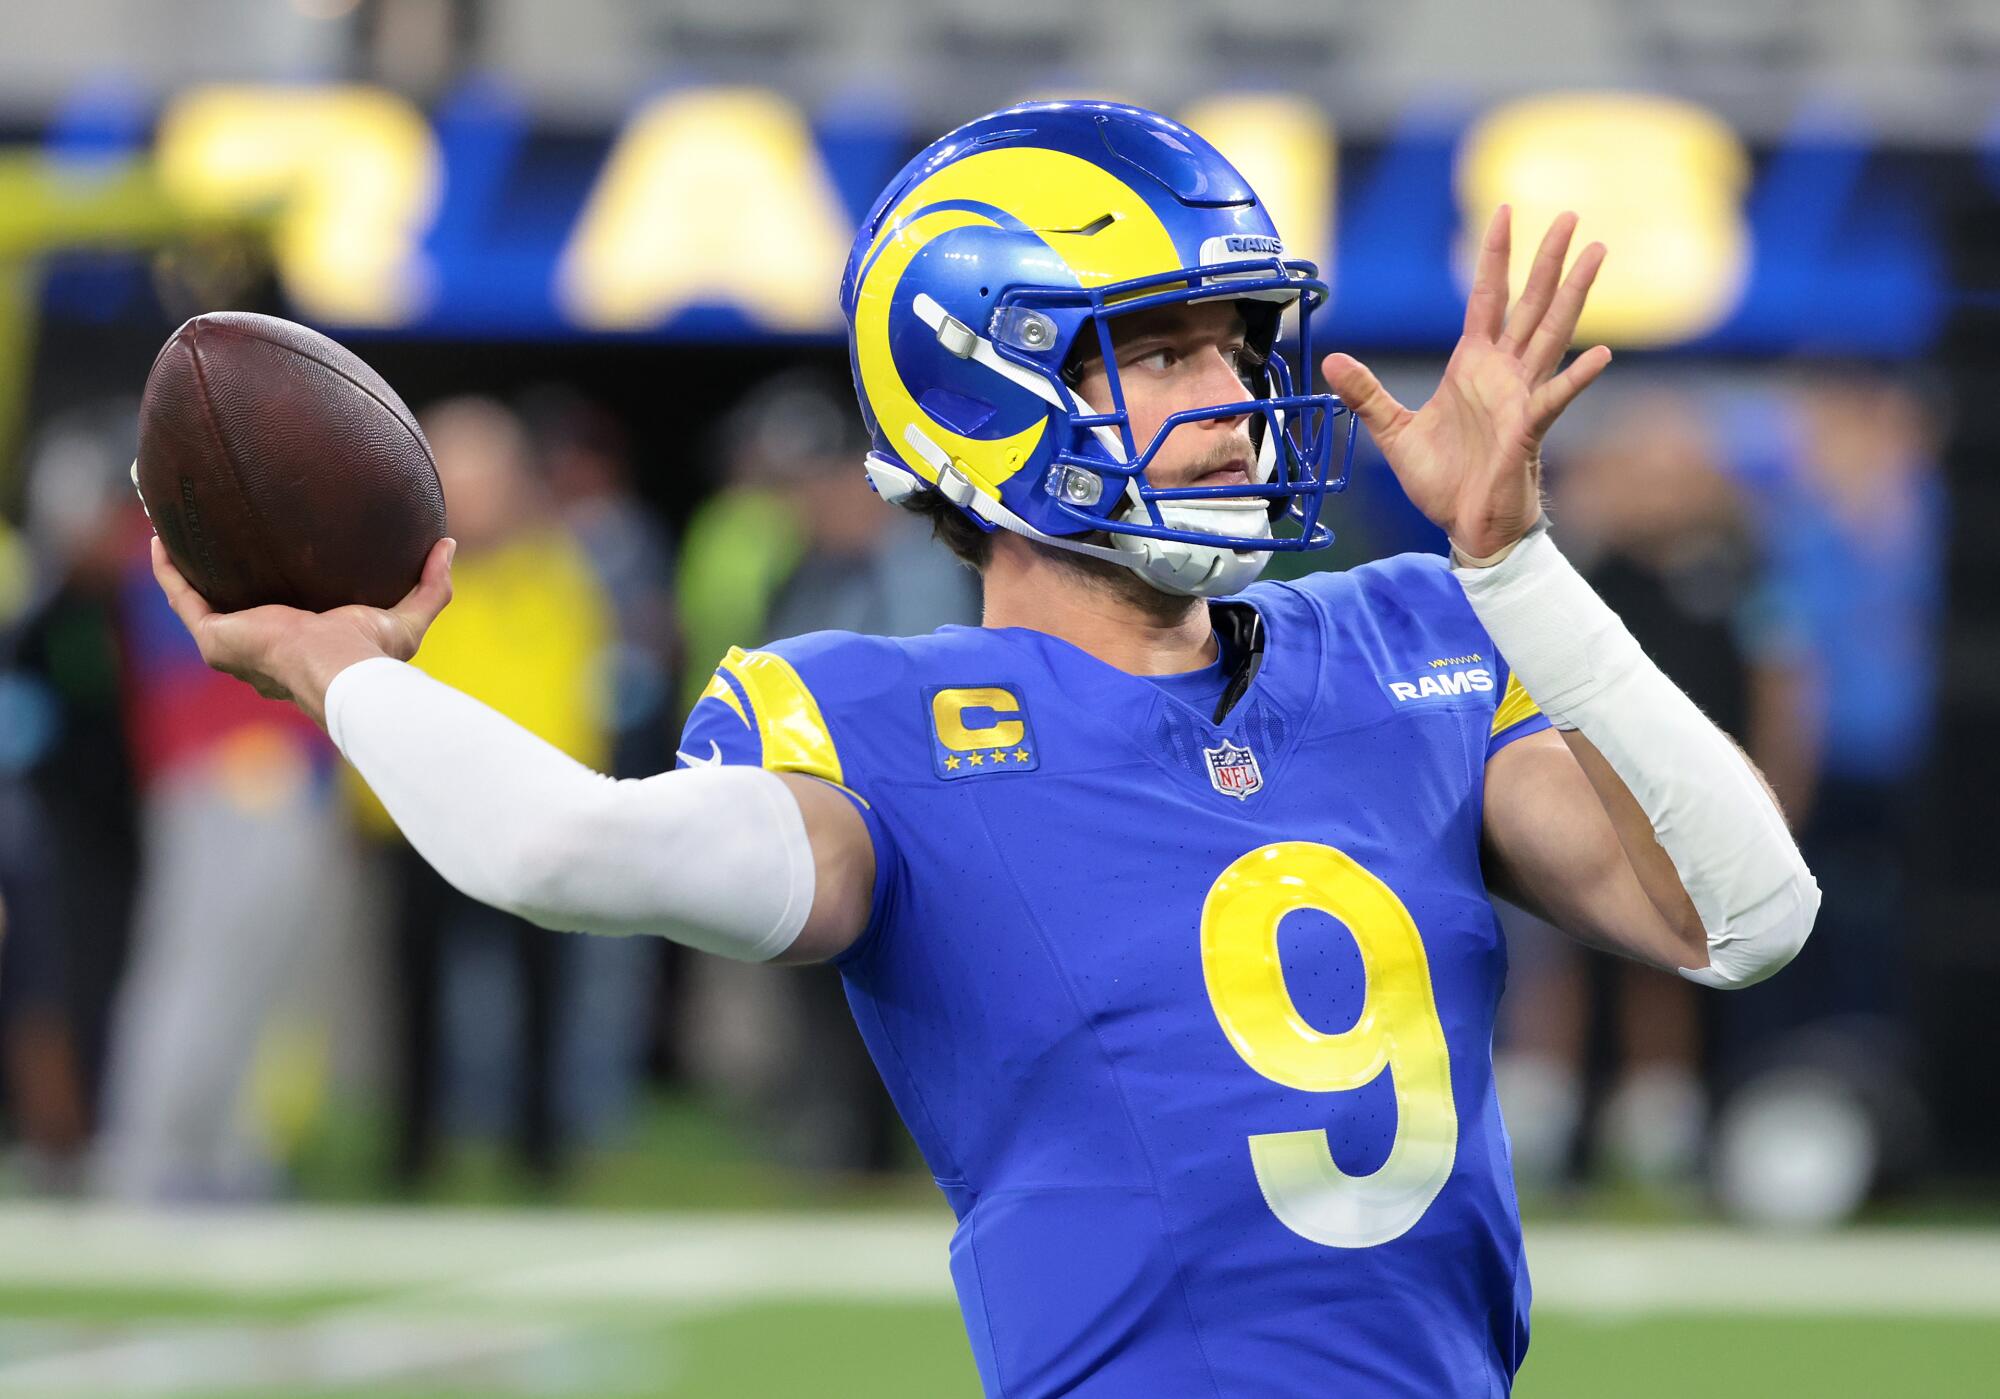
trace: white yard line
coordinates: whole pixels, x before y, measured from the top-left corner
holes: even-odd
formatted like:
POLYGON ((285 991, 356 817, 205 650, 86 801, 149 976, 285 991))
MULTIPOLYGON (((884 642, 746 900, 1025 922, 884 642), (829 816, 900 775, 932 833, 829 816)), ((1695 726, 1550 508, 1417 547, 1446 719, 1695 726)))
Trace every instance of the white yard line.
MULTIPOLYGON (((328 1291, 395 1290, 404 1304, 455 1310, 628 1306, 677 1312, 786 1297, 897 1301, 950 1300, 946 1250, 952 1222, 942 1211, 870 1215, 760 1214, 635 1215, 358 1208, 286 1208, 162 1213, 18 1202, 0 1206, 0 1287, 155 1289, 268 1298, 328 1291)), ((1585 1315, 1718 1311, 1777 1314, 1842 1312, 2000 1317, 2000 1232, 1879 1229, 1813 1237, 1740 1233, 1713 1227, 1642 1229, 1542 1224, 1527 1231, 1537 1308, 1585 1315)))
POLYGON ((24 1358, 0 1362, 0 1395, 8 1399, 53 1399, 89 1395, 135 1399, 244 1390, 295 1394, 300 1388, 349 1387, 429 1375, 448 1376, 453 1384, 497 1393, 546 1391, 548 1384, 523 1386, 522 1377, 540 1377, 561 1365, 575 1327, 389 1316, 378 1311, 268 1324, 154 1321, 125 1328, 106 1327, 24 1358))
MULTIPOLYGON (((383 1294, 296 1320, 251 1322, 225 1317, 96 1324, 0 1324, 0 1399, 189 1399, 225 1391, 291 1392, 440 1376, 498 1395, 574 1392, 606 1358, 605 1321, 661 1322, 773 1299, 949 1303, 945 1252, 952 1222, 942 1211, 886 1215, 682 1215, 301 1208, 155 1213, 87 1206, 0 1204, 0 1287, 60 1290, 130 1288, 271 1301, 341 1290, 383 1294)), ((1714 1228, 1640 1230, 1566 1225, 1531 1227, 1527 1238, 1539 1312, 1606 1319, 1679 1313, 1919 1315, 2000 1318, 2000 1233, 1882 1230, 1809 1238, 1734 1233, 1714 1228)))

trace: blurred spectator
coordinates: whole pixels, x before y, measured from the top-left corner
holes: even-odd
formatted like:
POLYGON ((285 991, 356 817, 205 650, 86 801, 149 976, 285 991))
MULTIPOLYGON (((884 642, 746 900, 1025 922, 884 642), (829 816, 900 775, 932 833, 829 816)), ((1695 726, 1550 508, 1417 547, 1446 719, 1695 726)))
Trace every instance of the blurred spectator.
POLYGON ((1747 991, 1740 1009, 1765 1035, 1834 1016, 1893 1017, 1903 1012, 1907 869, 1913 817, 1913 782, 1926 756, 1934 712, 1937 634, 1943 603, 1943 488, 1936 469, 1935 426, 1911 389, 1882 375, 1827 371, 1802 382, 1792 395, 1787 449, 1764 502, 1781 640, 1797 658, 1804 681, 1792 735, 1800 756, 1774 776, 1825 896, 1809 952, 1788 974, 1747 991))
MULTIPOLYGON (((885 635, 916 635, 947 624, 976 624, 979 614, 978 580, 935 541, 920 518, 885 506, 868 485, 861 465, 867 446, 845 385, 802 373, 783 376, 754 391, 732 415, 725 443, 732 462, 757 462, 756 478, 771 481, 804 533, 803 550, 772 596, 764 626, 733 638, 739 645, 831 628, 885 635), (782 468, 770 457, 785 452, 782 468)), ((697 1067, 737 1097, 785 1163, 820 1170, 882 1170, 893 1166, 900 1133, 894 1112, 853 1024, 838 974, 826 966, 774 970, 705 957, 697 965, 697 1001, 689 1040, 697 1067)))
POLYGON ((852 437, 852 406, 830 395, 830 380, 809 371, 790 371, 754 387, 727 415, 716 432, 711 456, 720 462, 724 484, 697 509, 684 535, 678 588, 687 654, 679 713, 685 717, 729 647, 765 635, 768 611, 777 589, 792 573, 807 548, 807 524, 795 490, 814 462, 840 455, 852 437))
MULTIPOLYGON (((436 404, 422 416, 445 491, 449 531, 458 539, 454 600, 427 636, 415 664, 497 709, 579 760, 601 770, 611 757, 603 663, 613 636, 612 608, 576 541, 553 517, 533 463, 532 444, 519 418, 495 401, 467 398, 436 404)), ((436 1161, 446 1101, 482 1127, 511 1114, 513 1140, 523 1166, 544 1182, 554 1181, 564 1165, 564 1109, 559 1101, 557 1049, 574 940, 467 899, 440 879, 413 850, 397 847, 400 905, 394 977, 402 1033, 395 1174, 402 1185, 416 1185, 436 1161)), ((363 804, 378 831, 388 823, 371 796, 363 804)))
MULTIPOLYGON (((564 389, 548 388, 532 394, 526 406, 543 472, 562 519, 580 543, 611 605, 615 635, 602 660, 610 707, 610 775, 622 778, 646 777, 672 767, 677 639, 672 546, 663 528, 635 493, 629 442, 621 424, 603 409, 564 389)), ((667 944, 659 938, 590 938, 576 939, 567 950, 570 974, 559 1029, 558 1070, 566 1131, 580 1143, 598 1142, 625 1124, 646 1062, 667 944)))
POLYGON ((9 1115, 29 1188, 69 1189, 81 1183, 84 1146, 94 1123, 112 1000, 125 959, 137 856, 117 654, 116 602, 136 514, 127 473, 136 432, 136 402, 113 400, 59 414, 38 433, 26 455, 26 555, 11 549, 6 624, 0 624, 0 764, 16 773, 15 809, 24 828, 14 848, 14 921, 0 960, 0 1052, 5 1057, 9 1115))
POLYGON ((86 1134, 84 1095, 65 999, 59 927, 55 924, 45 819, 29 787, 13 775, 0 773, 0 1067, 5 1067, 0 1092, 17 1146, 15 1155, 24 1184, 39 1191, 60 1191, 72 1185, 86 1134))
POLYGON ((526 408, 542 470, 559 513, 584 550, 613 607, 616 633, 611 672, 612 776, 646 776, 672 765, 672 736, 678 727, 673 682, 678 643, 673 546, 666 532, 635 491, 629 439, 620 421, 600 407, 562 389, 544 389, 532 395, 526 408))
POLYGON ((32 1190, 63 1190, 74 1186, 87 1131, 84 1088, 67 1001, 62 939, 55 909, 54 862, 47 816, 29 780, 30 770, 48 753, 57 719, 47 685, 13 665, 13 652, 32 600, 32 572, 23 538, 0 519, 0 1101, 5 1103, 21 1177, 32 1190))
MULTIPOLYGON (((127 742, 139 796, 141 871, 129 961, 117 995, 108 1052, 95 1176, 103 1193, 131 1200, 207 1200, 264 1197, 276 1188, 274 1142, 245 1100, 249 1074, 278 1004, 290 991, 304 955, 325 949, 341 928, 353 880, 332 783, 333 751, 315 725, 290 705, 263 699, 243 683, 208 669, 152 579, 146 549, 149 531, 127 484, 105 526, 81 537, 117 555, 121 690, 127 742)), ((129 437, 104 464, 107 474, 122 479, 133 454, 129 437)))
POLYGON ((1919 1165, 1928 1133, 1917 1080, 1909 999, 1910 879, 1916 780, 1926 756, 1934 712, 1937 636, 1943 605, 1944 496, 1936 464, 1936 427, 1917 395, 1888 371, 1827 368, 1800 382, 1788 395, 1775 453, 1750 465, 1762 488, 1765 530, 1774 564, 1777 634, 1803 675, 1799 701, 1784 730, 1786 758, 1768 764, 1824 895, 1811 943, 1786 973, 1728 998, 1720 1015, 1730 1094, 1716 1128, 1715 1181, 1726 1207, 1761 1221, 1820 1225, 1850 1216, 1876 1185, 1919 1165))
MULTIPOLYGON (((1620 404, 1554 474, 1553 510, 1565 548, 1649 653, 1718 725, 1742 741, 1761 693, 1782 693, 1786 678, 1767 661, 1757 560, 1749 519, 1706 428, 1698 402, 1660 392, 1620 404)), ((1522 1182, 1545 1185, 1563 1180, 1589 1136, 1608 1163, 1637 1179, 1659 1184, 1688 1181, 1699 1162, 1706 1116, 1699 994, 1691 984, 1640 964, 1593 956, 1538 921, 1510 909, 1507 919, 1513 975, 1505 1016, 1505 1047, 1495 1063, 1522 1182)))

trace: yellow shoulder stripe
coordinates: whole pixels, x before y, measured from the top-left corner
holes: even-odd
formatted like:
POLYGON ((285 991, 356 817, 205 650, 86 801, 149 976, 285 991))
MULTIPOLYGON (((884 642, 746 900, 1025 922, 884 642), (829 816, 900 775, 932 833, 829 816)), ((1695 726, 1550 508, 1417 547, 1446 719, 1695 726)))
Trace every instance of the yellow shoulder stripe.
POLYGON ((735 692, 720 673, 714 675, 698 697, 697 702, 713 698, 719 699, 732 709, 747 727, 752 727, 751 722, 735 692))
POLYGON ((1517 678, 1510 672, 1508 681, 1492 722, 1488 736, 1496 736, 1519 723, 1540 713, 1539 707, 1520 684, 1517 678))
POLYGON ((844 785, 842 767, 820 707, 796 670, 785 659, 767 652, 749 652, 732 647, 719 668, 737 681, 749 701, 755 726, 762 740, 763 767, 776 771, 795 771, 844 785))

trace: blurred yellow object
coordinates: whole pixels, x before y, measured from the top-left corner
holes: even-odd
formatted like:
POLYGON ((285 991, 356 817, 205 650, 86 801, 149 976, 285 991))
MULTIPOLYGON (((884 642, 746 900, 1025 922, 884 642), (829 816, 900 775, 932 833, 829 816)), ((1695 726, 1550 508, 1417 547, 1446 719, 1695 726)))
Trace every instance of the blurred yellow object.
POLYGON ((233 211, 216 218, 188 209, 163 188, 150 166, 140 161, 66 163, 34 148, 0 149, 0 497, 20 461, 12 448, 25 403, 32 348, 36 340, 40 258, 48 253, 73 248, 131 249, 152 247, 207 232, 255 226, 257 221, 233 211))
POLYGON ((282 1161, 291 1158, 317 1120, 328 1097, 332 1037, 324 1021, 279 1017, 266 1029, 253 1063, 244 1109, 253 1114, 259 1136, 268 1141, 275 1157, 282 1161))
POLYGON ((1478 240, 1495 207, 1505 202, 1513 207, 1510 283, 1517 291, 1524 283, 1542 234, 1560 212, 1574 209, 1580 218, 1571 256, 1592 240, 1606 243, 1608 255, 1577 329, 1578 342, 1640 347, 1671 345, 1713 330, 1736 307, 1749 273, 1753 247, 1741 205, 1752 168, 1742 141, 1726 123, 1702 107, 1675 99, 1612 93, 1576 93, 1527 99, 1499 106, 1471 127, 1460 148, 1456 179, 1462 216, 1461 267, 1470 268, 1478 240))
POLYGON ((0 627, 5 625, 24 613, 29 601, 33 578, 32 562, 20 533, 11 527, 4 518, 0 518, 0 627))
MULTIPOLYGON (((454 564, 454 598, 424 639, 414 666, 482 701, 581 762, 601 771, 610 757, 608 670, 613 635, 610 603, 577 542, 560 529, 541 529, 518 537, 487 552, 460 554, 454 564)), ((395 829, 386 812, 349 769, 363 829, 384 836, 395 829)))
POLYGON ((730 646, 759 644, 768 638, 766 624, 774 597, 804 555, 807 535, 794 503, 775 490, 736 488, 711 496, 696 512, 683 537, 676 587, 686 654, 679 720, 691 710, 730 646))
POLYGON ((435 132, 412 101, 385 89, 354 86, 219 85, 196 88, 174 99, 162 114, 156 142, 156 163, 163 188, 193 210, 218 213, 269 210, 275 214, 274 245, 286 289, 307 315, 353 324, 396 326, 422 314, 433 288, 421 245, 443 192, 443 163, 435 132))
POLYGON ((562 258, 559 286, 563 302, 583 325, 602 329, 639 329, 660 323, 691 304, 716 302, 740 307, 772 330, 823 331, 840 323, 836 292, 853 233, 802 110, 778 93, 756 88, 698 88, 666 94, 641 109, 622 132, 562 258))

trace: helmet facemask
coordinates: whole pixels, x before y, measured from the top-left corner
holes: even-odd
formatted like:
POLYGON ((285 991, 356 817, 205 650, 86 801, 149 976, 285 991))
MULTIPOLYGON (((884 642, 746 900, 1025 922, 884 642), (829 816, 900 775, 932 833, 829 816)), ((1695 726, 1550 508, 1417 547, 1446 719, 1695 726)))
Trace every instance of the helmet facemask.
POLYGON ((1338 465, 1333 459, 1344 407, 1331 393, 1312 393, 1312 314, 1328 297, 1312 263, 1290 260, 1266 211, 1240 173, 1203 137, 1160 115, 1113 102, 1028 103, 966 124, 915 156, 872 207, 855 242, 841 289, 858 394, 873 442, 867 469, 875 489, 892 502, 932 489, 985 532, 998 529, 1133 570, 1164 591, 1209 595, 1242 587, 1271 554, 1323 547, 1333 536, 1319 521, 1325 496, 1344 487, 1355 434, 1350 416, 1338 465), (1183 408, 1136 442, 1111 336, 1117 317, 1204 300, 1238 302, 1265 361, 1234 396, 1213 376, 1195 396, 1234 399, 1183 408), (1174 486, 1151 479, 1165 439, 1180 428, 1248 418, 1253 453, 1252 477, 1174 486), (1086 404, 1062 373, 1073 350, 1094 345, 1106 358, 1105 386, 1086 404))
POLYGON ((993 316, 994 348, 1001 358, 1046 377, 1048 360, 1020 342, 1022 328, 1046 342, 1049 328, 1071 320, 1065 372, 1057 378, 1061 402, 1049 394, 1057 437, 1042 483, 1060 515, 1109 545, 1036 531, 1043 542, 1119 562, 1164 591, 1208 596, 1236 591, 1257 577, 1273 552, 1323 547, 1332 535, 1318 520, 1324 495, 1344 488, 1355 435, 1350 417, 1337 476, 1330 476, 1337 420, 1346 410, 1331 395, 1296 392, 1311 370, 1310 316, 1326 297, 1309 264, 1273 259, 1266 264, 1205 266, 1087 291, 1020 290, 1005 297, 993 316), (1192 407, 1170 414, 1143 447, 1134 440, 1113 338, 1118 319, 1162 306, 1234 300, 1244 316, 1250 357, 1239 371, 1246 395, 1237 401, 1192 407), (1172 432, 1186 424, 1245 416, 1254 453, 1248 482, 1172 487, 1154 486, 1147 473, 1172 432), (1088 404, 1075 392, 1076 368, 1093 355, 1102 357, 1108 403, 1088 404), (1296 308, 1297 338, 1286 344, 1280 323, 1296 308), (1297 531, 1280 537, 1275 529, 1289 520, 1297 531))

